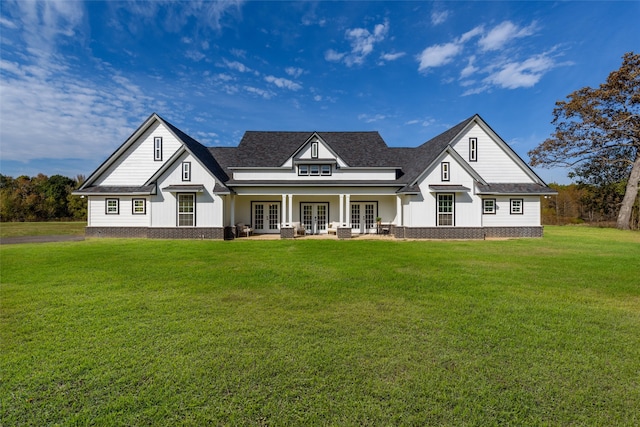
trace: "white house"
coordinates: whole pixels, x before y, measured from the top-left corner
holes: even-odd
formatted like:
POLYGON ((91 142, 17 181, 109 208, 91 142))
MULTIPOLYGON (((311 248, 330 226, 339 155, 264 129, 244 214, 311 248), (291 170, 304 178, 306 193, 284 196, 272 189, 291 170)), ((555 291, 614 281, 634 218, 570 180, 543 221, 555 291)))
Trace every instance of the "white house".
POLYGON ((414 149, 389 147, 377 132, 246 132, 237 147, 207 148, 156 114, 152 114, 85 182, 75 193, 89 198, 87 236, 220 239, 249 234, 275 233, 284 238, 292 238, 302 230, 308 234, 333 234, 342 239, 365 233, 385 232, 399 238, 442 238, 541 237, 543 232, 540 220, 540 197, 555 194, 479 116, 475 115, 414 149))

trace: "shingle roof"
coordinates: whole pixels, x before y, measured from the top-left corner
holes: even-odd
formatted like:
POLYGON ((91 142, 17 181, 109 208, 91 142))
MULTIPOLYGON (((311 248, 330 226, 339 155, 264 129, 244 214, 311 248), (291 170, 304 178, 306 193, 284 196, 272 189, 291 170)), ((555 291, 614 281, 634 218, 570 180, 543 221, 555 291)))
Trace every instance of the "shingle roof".
POLYGON ((97 194, 106 195, 147 195, 154 194, 155 190, 155 183, 150 185, 140 186, 92 186, 72 192, 77 195, 99 195, 97 194))
POLYGON ((203 164, 213 175, 221 181, 224 182, 229 178, 224 170, 212 155, 208 148, 204 146, 194 139, 158 115, 159 118, 184 144, 203 164))
POLYGON ((511 195, 524 194, 550 195, 557 194, 555 190, 537 183, 490 183, 486 185, 480 184, 477 185, 478 190, 478 194, 483 194, 487 195, 496 194, 513 194, 511 195))
MULTIPOLYGON (((234 159, 237 164, 229 166, 261 167, 279 167, 289 158, 312 136, 315 132, 280 132, 246 131, 237 148, 234 159)), ((387 145, 378 132, 316 132, 328 144, 331 149, 351 167, 376 167, 387 166, 387 145)))

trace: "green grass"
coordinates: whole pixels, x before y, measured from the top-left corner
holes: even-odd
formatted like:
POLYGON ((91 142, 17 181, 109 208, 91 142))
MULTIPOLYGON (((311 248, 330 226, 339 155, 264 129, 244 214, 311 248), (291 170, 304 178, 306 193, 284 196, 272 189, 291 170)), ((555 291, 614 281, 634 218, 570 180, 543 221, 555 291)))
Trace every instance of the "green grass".
POLYGON ((0 225, 0 237, 4 238, 11 237, 33 236, 50 235, 83 235, 85 231, 86 222, 2 222, 0 225))
POLYGON ((593 425, 640 425, 640 233, 581 227, 548 227, 544 238, 501 241, 424 241, 420 242, 363 240, 229 241, 92 240, 69 243, 12 245, 0 247, 1 277, 0 419, 3 425, 451 425, 593 425))

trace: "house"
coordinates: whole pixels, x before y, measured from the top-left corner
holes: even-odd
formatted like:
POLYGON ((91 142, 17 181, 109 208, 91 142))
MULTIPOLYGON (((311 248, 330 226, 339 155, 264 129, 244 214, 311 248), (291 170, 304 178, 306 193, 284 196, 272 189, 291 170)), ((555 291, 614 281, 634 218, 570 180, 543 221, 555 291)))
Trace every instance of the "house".
POLYGON ((207 148, 156 114, 152 114, 74 193, 88 197, 88 219, 86 236, 223 239, 241 235, 272 233, 292 239, 300 229, 313 234, 335 234, 339 239, 383 231, 399 238, 445 239, 450 238, 479 239, 489 237, 542 237, 543 231, 540 221, 540 198, 554 193, 487 124, 480 116, 475 115, 419 146, 412 148, 389 147, 377 132, 246 132, 237 147, 207 148))

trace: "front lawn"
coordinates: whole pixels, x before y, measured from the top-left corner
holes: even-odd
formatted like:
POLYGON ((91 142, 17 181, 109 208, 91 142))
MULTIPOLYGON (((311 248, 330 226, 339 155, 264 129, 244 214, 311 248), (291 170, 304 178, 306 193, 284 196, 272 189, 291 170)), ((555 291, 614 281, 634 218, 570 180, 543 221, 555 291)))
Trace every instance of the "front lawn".
POLYGON ((11 245, 1 247, 0 330, 0 415, 3 425, 454 425, 639 425, 640 413, 640 233, 581 227, 546 227, 544 238, 500 241, 415 241, 373 240, 217 241, 93 240, 69 243, 11 245))
POLYGON ((0 237, 4 238, 30 236, 55 235, 83 235, 87 224, 86 222, 53 222, 4 222, 0 223, 0 237))

